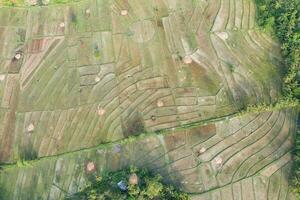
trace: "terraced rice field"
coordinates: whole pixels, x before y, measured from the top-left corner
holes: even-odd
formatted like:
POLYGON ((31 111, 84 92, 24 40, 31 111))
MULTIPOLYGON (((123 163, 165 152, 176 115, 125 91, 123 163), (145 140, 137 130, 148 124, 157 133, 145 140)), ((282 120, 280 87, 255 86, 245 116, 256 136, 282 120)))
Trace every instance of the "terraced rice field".
POLYGON ((0 173, 0 185, 4 199, 63 199, 64 195, 74 193, 84 186, 90 175, 86 168, 87 163, 93 162, 99 175, 106 170, 114 171, 130 165, 145 167, 164 176, 164 180, 189 193, 192 199, 254 200, 293 199, 288 187, 288 180, 291 164, 291 149, 296 128, 297 112, 291 108, 261 113, 237 114, 249 104, 274 103, 281 95, 281 64, 280 46, 268 35, 256 28, 254 0, 84 0, 80 2, 48 6, 6 7, 0 8, 0 120, 0 162, 4 164, 0 173), (30 166, 20 166, 15 163, 21 160, 29 160, 30 166))

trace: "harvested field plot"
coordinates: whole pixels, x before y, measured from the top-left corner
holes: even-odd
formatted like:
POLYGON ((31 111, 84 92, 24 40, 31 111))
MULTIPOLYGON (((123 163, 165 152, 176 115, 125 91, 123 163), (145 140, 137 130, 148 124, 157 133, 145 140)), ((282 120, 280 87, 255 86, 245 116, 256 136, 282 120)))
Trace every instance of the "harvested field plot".
POLYGON ((99 175, 106 170, 114 171, 132 165, 147 168, 162 175, 164 180, 191 194, 191 199, 271 199, 291 199, 287 184, 291 163, 291 149, 296 128, 297 112, 292 109, 236 115, 249 104, 273 103, 281 97, 280 46, 271 37, 257 29, 255 23, 255 3, 251 0, 127 0, 84 0, 80 2, 46 6, 8 7, 0 7, 0 163, 6 164, 0 172, 0 183, 5 199, 63 199, 64 195, 77 192, 86 182, 89 176, 85 169, 88 162, 93 162, 99 175), (20 161, 25 161, 31 166, 19 167, 20 161))

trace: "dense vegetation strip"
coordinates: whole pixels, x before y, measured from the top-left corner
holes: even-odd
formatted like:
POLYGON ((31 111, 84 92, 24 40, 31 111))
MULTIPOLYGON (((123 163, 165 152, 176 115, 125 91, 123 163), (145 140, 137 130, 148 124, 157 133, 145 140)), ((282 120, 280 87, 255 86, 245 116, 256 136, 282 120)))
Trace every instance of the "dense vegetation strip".
MULTIPOLYGON (((281 47, 284 60, 284 82, 283 89, 284 95, 286 99, 291 99, 299 103, 300 95, 300 88, 299 86, 300 74, 299 70, 300 66, 300 0, 256 0, 258 9, 258 15, 257 20, 259 25, 268 31, 272 31, 274 35, 278 38, 282 45, 281 47)), ((295 149, 294 158, 294 166, 293 173, 291 177, 291 181, 293 186, 293 190, 299 198, 300 196, 300 132, 298 131, 296 135, 295 149)))
POLYGON ((162 177, 156 174, 152 174, 146 170, 139 170, 134 167, 127 169, 115 172, 111 172, 101 176, 97 176, 97 175, 93 173, 94 168, 93 163, 88 163, 86 171, 91 172, 90 177, 90 181, 85 188, 84 188, 79 192, 75 194, 67 195, 66 199, 69 200, 96 200, 100 199, 107 200, 153 200, 188 200, 189 198, 187 194, 177 190, 172 186, 166 184, 162 182, 162 177))
POLYGON ((278 38, 282 45, 281 47, 284 60, 284 91, 284 95, 289 98, 300 98, 300 89, 299 85, 300 75, 299 71, 300 61, 300 0, 256 0, 258 9, 258 15, 257 20, 259 25, 268 31, 272 31, 274 35, 278 38))

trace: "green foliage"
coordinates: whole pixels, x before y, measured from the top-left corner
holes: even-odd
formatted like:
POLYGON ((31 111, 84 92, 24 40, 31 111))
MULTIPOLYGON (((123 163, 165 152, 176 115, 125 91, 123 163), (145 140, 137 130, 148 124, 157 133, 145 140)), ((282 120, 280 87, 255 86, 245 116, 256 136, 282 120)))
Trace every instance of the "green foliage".
POLYGON ((282 44, 282 53, 284 57, 285 70, 284 85, 284 95, 289 98, 295 98, 299 99, 300 95, 299 82, 300 82, 298 74, 299 74, 300 60, 300 0, 256 0, 257 4, 258 16, 257 20, 259 25, 268 31, 273 31, 282 44))
POLYGON ((230 63, 226 63, 229 69, 232 73, 235 71, 235 66, 234 65, 230 63))
POLYGON ((0 0, 0 6, 20 6, 24 4, 24 1, 22 0, 0 0))
POLYGON ((24 160, 18 160, 16 164, 19 168, 23 168, 26 167, 24 168, 28 167, 32 167, 32 166, 28 161, 24 160))
POLYGON ((239 115, 241 115, 241 116, 247 113, 265 112, 277 110, 280 110, 286 108, 299 108, 299 101, 295 99, 285 98, 281 98, 283 99, 280 99, 276 102, 272 104, 268 104, 264 103, 252 105, 248 105, 245 110, 240 112, 239 115))
POLYGON ((101 177, 97 176, 92 176, 91 180, 83 190, 75 194, 66 197, 67 200, 74 200, 78 199, 83 200, 83 199, 90 200, 141 200, 188 200, 189 198, 187 194, 178 191, 174 189, 174 187, 164 184, 160 175, 152 175, 149 171, 145 170, 137 170, 138 169, 134 168, 123 170, 116 172, 106 174, 101 177), (129 183, 129 176, 134 173, 138 176, 139 180, 137 185, 133 185, 129 183), (117 185, 119 181, 124 181, 127 186, 127 190, 125 191, 120 190, 117 185))

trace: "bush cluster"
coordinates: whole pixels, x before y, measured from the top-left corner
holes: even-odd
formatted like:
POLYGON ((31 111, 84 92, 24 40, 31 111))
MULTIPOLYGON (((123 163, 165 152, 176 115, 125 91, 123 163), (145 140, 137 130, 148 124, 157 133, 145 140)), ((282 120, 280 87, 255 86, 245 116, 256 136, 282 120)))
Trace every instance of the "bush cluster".
POLYGON ((283 88, 285 97, 293 99, 300 99, 300 89, 299 85, 300 79, 300 74, 299 70, 300 66, 300 0, 256 0, 258 13, 257 17, 257 21, 259 25, 268 31, 272 31, 274 35, 278 38, 281 43, 282 54, 284 59, 284 76, 284 88, 283 88))
POLYGON ((77 193, 66 197, 66 200, 74 200, 78 199, 83 200, 190 200, 187 194, 177 190, 172 186, 164 184, 160 175, 152 175, 149 171, 145 170, 138 170, 134 168, 108 173, 102 176, 91 176, 91 179, 87 186, 77 193), (138 184, 131 184, 129 180, 132 173, 138 177, 138 184), (122 190, 117 184, 121 182, 126 186, 126 190, 122 190))

